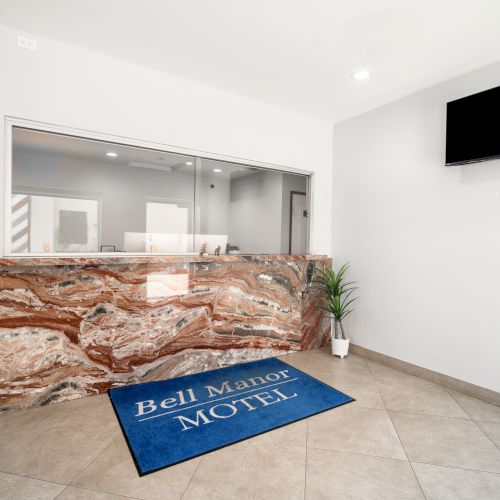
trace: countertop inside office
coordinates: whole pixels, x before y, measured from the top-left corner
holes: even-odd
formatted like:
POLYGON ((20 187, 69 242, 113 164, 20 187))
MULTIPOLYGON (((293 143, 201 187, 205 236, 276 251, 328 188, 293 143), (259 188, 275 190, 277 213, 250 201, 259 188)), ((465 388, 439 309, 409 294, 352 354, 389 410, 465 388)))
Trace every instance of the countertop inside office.
POLYGON ((250 262, 293 261, 314 261, 326 259, 326 255, 300 254, 238 254, 217 256, 213 255, 204 256, 194 255, 127 254, 100 254, 76 256, 10 256, 0 258, 0 268, 11 267, 54 266, 88 266, 111 265, 169 264, 196 263, 227 263, 250 262))

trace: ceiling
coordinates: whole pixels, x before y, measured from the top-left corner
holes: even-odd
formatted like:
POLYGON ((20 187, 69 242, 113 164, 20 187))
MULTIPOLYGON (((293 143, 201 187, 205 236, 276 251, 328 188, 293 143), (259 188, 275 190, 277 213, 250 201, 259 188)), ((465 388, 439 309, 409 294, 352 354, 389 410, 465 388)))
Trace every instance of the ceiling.
POLYGON ((338 121, 494 62, 500 59, 500 2, 496 0, 145 0, 42 0, 0 0, 0 23, 116 57, 274 105, 332 121, 338 121), (349 76, 357 69, 369 69, 373 74, 369 80, 355 81, 349 76))

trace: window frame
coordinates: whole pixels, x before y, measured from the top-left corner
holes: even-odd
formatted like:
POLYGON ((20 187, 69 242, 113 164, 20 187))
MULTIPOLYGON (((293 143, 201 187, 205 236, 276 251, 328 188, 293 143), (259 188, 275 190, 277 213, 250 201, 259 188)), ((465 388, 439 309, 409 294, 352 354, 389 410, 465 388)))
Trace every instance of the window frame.
MULTIPOLYGON (((197 255, 197 252, 188 253, 134 252, 99 252, 63 253, 59 252, 39 253, 28 252, 16 253, 11 251, 12 224, 11 201, 13 190, 12 182, 13 132, 14 127, 25 128, 43 132, 58 134, 108 143, 154 150, 163 153, 172 153, 195 157, 195 172, 193 225, 195 233, 200 222, 195 214, 199 203, 198 188, 200 177, 202 159, 215 160, 262 169, 306 176, 308 199, 308 210, 310 215, 307 248, 307 253, 310 252, 313 229, 314 214, 312 208, 314 194, 313 190, 315 175, 312 171, 238 157, 188 148, 184 148, 168 144, 76 128, 67 126, 57 125, 11 116, 5 116, 4 120, 5 130, 4 139, 5 143, 3 205, 4 210, 3 221, 3 245, 2 252, 4 257, 51 258, 78 258, 113 257, 182 256, 197 255)), ((101 216, 101 203, 99 203, 99 219, 101 216)), ((99 241, 101 239, 100 226, 99 231, 99 241)))

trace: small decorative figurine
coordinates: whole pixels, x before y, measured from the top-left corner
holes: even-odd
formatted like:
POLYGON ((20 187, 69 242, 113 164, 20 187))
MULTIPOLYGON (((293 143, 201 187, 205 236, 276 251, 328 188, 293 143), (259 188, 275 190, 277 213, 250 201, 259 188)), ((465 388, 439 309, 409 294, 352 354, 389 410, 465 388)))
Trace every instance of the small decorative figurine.
POLYGON ((208 255, 207 250, 207 243, 203 243, 201 246, 199 254, 202 258, 203 257, 208 255))
POLYGON ((221 247, 222 246, 218 245, 215 250, 215 256, 220 256, 220 253, 221 247))

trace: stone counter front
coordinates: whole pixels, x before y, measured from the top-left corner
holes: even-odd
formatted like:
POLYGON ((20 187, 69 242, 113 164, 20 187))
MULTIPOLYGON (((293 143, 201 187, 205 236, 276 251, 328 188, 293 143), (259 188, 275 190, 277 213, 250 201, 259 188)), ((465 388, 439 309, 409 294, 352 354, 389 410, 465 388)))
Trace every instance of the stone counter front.
POLYGON ((331 265, 330 260, 323 256, 240 256, 200 258, 199 257, 159 257, 73 258, 36 259, 24 258, 0 260, 0 411, 43 405, 103 392, 114 386, 169 378, 324 345, 328 339, 329 323, 315 306, 315 291, 309 287, 313 267, 331 265))

